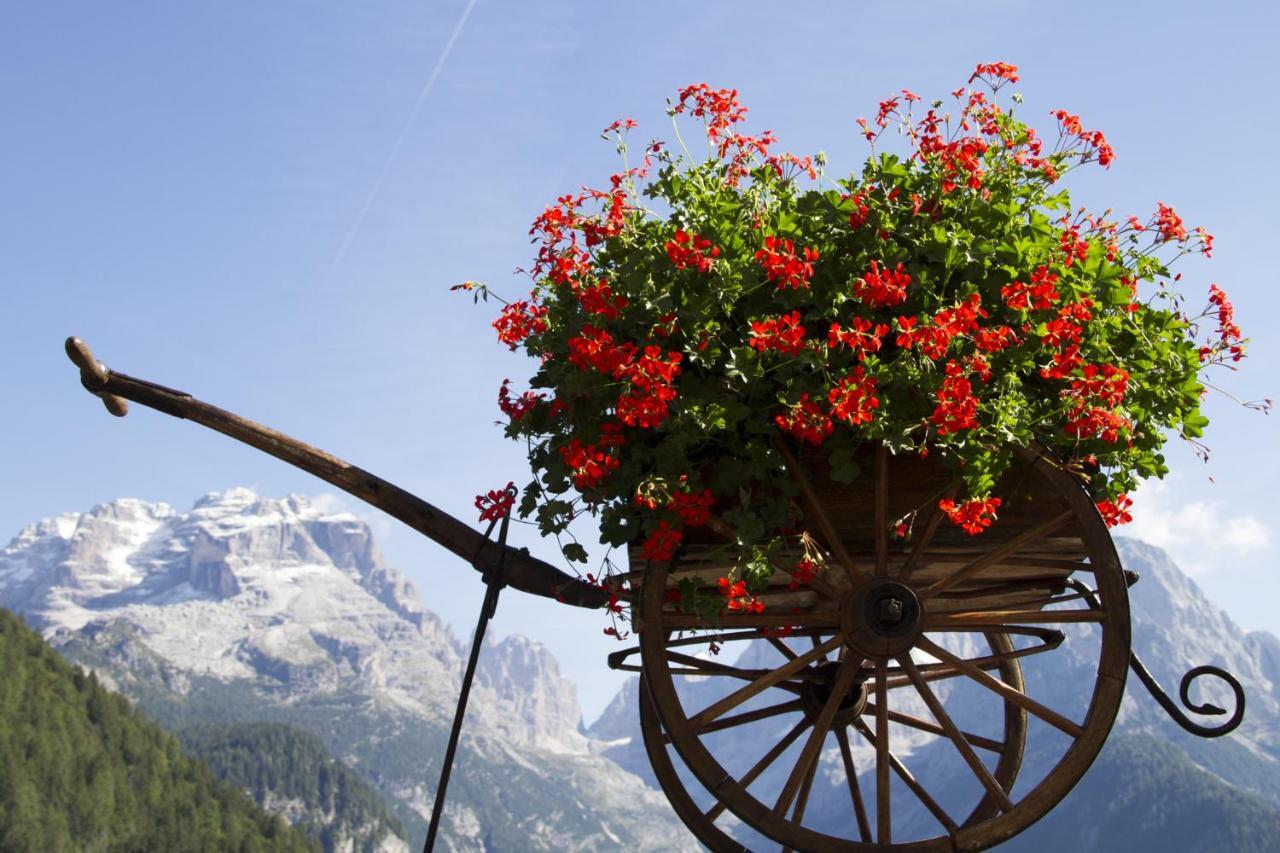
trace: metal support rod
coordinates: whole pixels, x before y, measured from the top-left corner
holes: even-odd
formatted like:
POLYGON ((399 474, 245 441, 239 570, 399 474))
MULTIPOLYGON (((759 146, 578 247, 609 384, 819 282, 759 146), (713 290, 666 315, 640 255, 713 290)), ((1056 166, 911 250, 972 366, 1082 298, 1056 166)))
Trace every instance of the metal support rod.
MULTIPOLYGON (((483 640, 488 624, 495 612, 500 591, 505 584, 503 577, 506 553, 505 546, 509 526, 511 510, 509 506, 502 517, 498 541, 499 555, 497 565, 491 569, 481 568, 486 590, 475 632, 467 666, 461 686, 459 697, 437 788, 435 793, 432 815, 422 853, 432 853, 436 839, 454 759, 483 640)), ((485 536, 487 541, 496 521, 490 524, 485 536)))

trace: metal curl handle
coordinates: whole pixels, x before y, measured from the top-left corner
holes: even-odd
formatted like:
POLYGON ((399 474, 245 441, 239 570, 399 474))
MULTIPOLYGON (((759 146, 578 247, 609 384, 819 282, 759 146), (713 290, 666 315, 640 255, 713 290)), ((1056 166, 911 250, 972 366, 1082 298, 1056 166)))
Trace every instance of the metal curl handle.
POLYGON ((1200 737, 1211 738, 1223 736, 1235 730, 1243 720, 1246 702, 1244 690, 1238 680, 1229 672, 1217 666, 1205 665, 1193 667, 1182 676, 1179 693, 1182 704, 1195 713, 1213 716, 1227 714, 1226 710, 1211 703, 1195 704, 1190 700, 1189 691, 1191 683, 1201 676, 1209 675, 1217 677, 1226 683, 1234 693, 1235 703, 1231 716, 1225 721, 1213 726, 1201 724, 1190 719, 1174 702, 1156 681, 1136 654, 1130 652, 1130 667, 1155 699, 1171 718, 1187 731, 1200 737))
MULTIPOLYGON (((1211 727, 1191 720, 1159 684, 1135 652, 1130 650, 1129 665, 1151 695, 1172 719, 1188 732, 1203 738, 1213 738, 1225 735, 1235 730, 1243 720, 1246 704, 1245 692, 1237 678, 1225 669, 1211 665, 1197 665, 1183 674, 1179 688, 1179 697, 1183 705, 1192 712, 1208 716, 1219 716, 1228 713, 1225 709, 1208 702, 1197 704, 1192 701, 1189 694, 1191 684, 1199 677, 1208 675, 1219 678, 1230 687, 1234 695, 1234 709, 1227 720, 1211 727)), ((1073 578, 1066 580, 1066 585, 1077 591, 1095 610, 1101 607, 1093 591, 1080 581, 1073 578)), ((1125 571, 1126 585, 1133 586, 1138 580, 1137 573, 1125 571)))

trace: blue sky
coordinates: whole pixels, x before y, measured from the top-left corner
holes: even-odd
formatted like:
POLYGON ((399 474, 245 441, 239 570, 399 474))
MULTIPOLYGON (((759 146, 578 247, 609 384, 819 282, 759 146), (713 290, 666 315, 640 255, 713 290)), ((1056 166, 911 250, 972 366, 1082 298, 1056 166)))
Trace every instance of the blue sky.
MULTIPOLYGON (((963 83, 976 63, 1000 60, 1020 65, 1027 115, 1047 130, 1049 109, 1064 106, 1107 134, 1119 157, 1108 173, 1094 169, 1071 184, 1075 201, 1145 217, 1162 200, 1218 237, 1213 260, 1185 263, 1183 285, 1197 299, 1216 281, 1230 294, 1253 350, 1240 371, 1220 383, 1242 398, 1280 397, 1274 209, 1280 186, 1270 145, 1280 134, 1274 103, 1276 10, 1272 4, 1117 4, 1113 3, 851 4, 476 2, 445 57, 469 0, 429 3, 48 3, 11 6, 0 29, 0 82, 7 123, 0 145, 0 304, 6 324, 0 355, 9 379, 0 445, 7 487, 0 491, 0 538, 41 517, 124 496, 169 502, 182 510, 207 491, 243 484, 269 495, 327 493, 323 484, 221 437, 145 410, 115 421, 81 391, 60 347, 66 334, 82 335, 109 366, 183 389, 315 443, 470 519, 475 492, 527 476, 522 455, 494 426, 498 382, 526 378, 531 366, 495 343, 488 310, 447 291, 454 282, 477 278, 513 294, 524 285, 511 271, 529 261, 528 222, 556 195, 605 180, 617 162, 598 130, 617 117, 636 117, 639 137, 670 136, 663 100, 696 81, 739 88, 756 129, 772 128, 789 151, 827 151, 833 176, 851 169, 865 153, 852 121, 902 86, 935 98, 963 83)), ((1280 631, 1280 568, 1270 556, 1279 533, 1280 417, 1253 414, 1216 395, 1207 402, 1209 465, 1175 442, 1167 450, 1174 476, 1139 493, 1131 533, 1162 545, 1245 627, 1280 631)), ((524 633, 549 645, 578 685, 590 720, 621 680, 603 664, 613 645, 599 616, 508 592, 494 630, 524 633)), ((428 606, 468 634, 483 588, 463 564, 383 516, 367 511, 391 562, 419 583, 428 606)), ((549 558, 547 546, 528 535, 523 542, 549 558)))

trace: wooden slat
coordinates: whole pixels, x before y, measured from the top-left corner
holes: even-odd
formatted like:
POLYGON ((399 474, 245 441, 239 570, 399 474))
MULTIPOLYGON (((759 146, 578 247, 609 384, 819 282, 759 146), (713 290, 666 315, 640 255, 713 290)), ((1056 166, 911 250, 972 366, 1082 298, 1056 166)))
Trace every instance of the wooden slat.
POLYGON ((1004 557, 1012 554, 1074 518, 1074 512, 1069 509, 1044 522, 1019 534, 993 550, 928 586, 919 593, 920 597, 926 600, 964 579, 970 577, 999 562, 1004 557))
POLYGON ((1031 624, 1055 624, 1101 622, 1106 620, 1106 611, 1091 609, 1071 609, 1067 610, 1024 610, 964 612, 927 615, 923 623, 925 631, 943 631, 953 628, 976 627, 997 627, 1031 624))
POLYGON ((697 615, 677 613, 664 613, 662 617, 663 627, 671 629, 757 628, 794 626, 799 627, 833 627, 839 625, 840 617, 837 611, 789 613, 775 613, 767 611, 759 614, 724 614, 714 621, 697 615))
POLYGON ((905 562, 898 571, 898 580, 904 584, 908 583, 922 554, 927 551, 939 527, 945 516, 938 505, 938 501, 954 498, 963 482, 958 478, 954 478, 942 496, 936 500, 931 500, 929 504, 929 512, 926 522, 919 539, 913 546, 905 562))

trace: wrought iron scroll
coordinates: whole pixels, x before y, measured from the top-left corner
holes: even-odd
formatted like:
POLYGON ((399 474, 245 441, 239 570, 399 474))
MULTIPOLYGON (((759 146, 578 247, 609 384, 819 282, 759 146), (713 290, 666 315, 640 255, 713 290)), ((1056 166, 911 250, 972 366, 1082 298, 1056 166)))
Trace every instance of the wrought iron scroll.
MULTIPOLYGON (((1195 703, 1190 699, 1190 689, 1193 682, 1203 676, 1212 676, 1222 680, 1234 693, 1234 707, 1228 719, 1215 725, 1206 725, 1192 720, 1174 701, 1162 687, 1135 652, 1130 650, 1129 666, 1159 705, 1177 724, 1190 733, 1205 738, 1219 737, 1234 731, 1243 720, 1246 703, 1245 693, 1238 679, 1229 671, 1213 665, 1195 666, 1182 675, 1179 687, 1179 697, 1183 706, 1194 713, 1209 716, 1227 715, 1227 710, 1211 702, 1195 703)), ((1082 582, 1073 578, 1066 581, 1067 585, 1082 595, 1092 608, 1099 610, 1101 606, 1092 590, 1082 582)), ((1136 573, 1126 572, 1127 585, 1131 586, 1139 579, 1136 573)))

